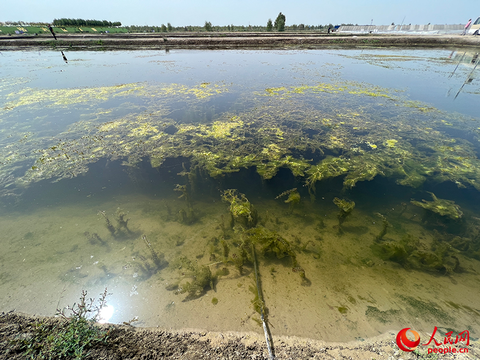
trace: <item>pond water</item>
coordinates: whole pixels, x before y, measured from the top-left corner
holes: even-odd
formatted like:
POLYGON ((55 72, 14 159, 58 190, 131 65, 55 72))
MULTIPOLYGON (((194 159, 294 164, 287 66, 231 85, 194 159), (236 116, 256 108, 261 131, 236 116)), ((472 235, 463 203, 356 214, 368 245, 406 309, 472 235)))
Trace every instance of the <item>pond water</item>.
POLYGON ((59 52, 2 52, 0 58, 1 79, 0 88, 0 310, 48 315, 77 301, 83 289, 93 298, 108 288, 109 322, 147 326, 262 332, 259 310, 264 308, 273 335, 291 335, 333 341, 361 339, 408 327, 431 334, 435 325, 443 332, 469 330, 473 338, 480 335, 480 137, 478 55, 472 50, 331 50, 66 52, 67 64, 59 52), (259 301, 254 266, 256 258, 265 306, 259 301))

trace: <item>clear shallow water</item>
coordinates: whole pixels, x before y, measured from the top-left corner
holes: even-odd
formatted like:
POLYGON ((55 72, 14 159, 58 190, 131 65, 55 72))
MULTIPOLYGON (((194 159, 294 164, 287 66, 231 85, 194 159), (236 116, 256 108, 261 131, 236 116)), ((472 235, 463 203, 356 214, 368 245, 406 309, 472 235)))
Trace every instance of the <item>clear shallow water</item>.
POLYGON ((51 315, 60 307, 75 302, 84 288, 94 297, 108 287, 108 302, 115 310, 109 321, 122 323, 138 317, 139 326, 196 327, 212 330, 260 331, 251 288, 255 285, 249 245, 257 248, 265 301, 274 335, 294 335, 329 340, 350 340, 408 327, 431 333, 433 326, 478 334, 479 294, 478 182, 480 175, 478 156, 478 75, 465 54, 448 51, 327 50, 323 51, 204 51, 67 53, 68 65, 57 52, 4 52, 0 58, 2 73, 0 128, 2 188, 0 278, 0 309, 51 315), (253 204, 259 217, 245 224, 224 191, 237 188, 234 205, 253 204), (335 198, 356 202, 353 210, 346 215, 333 203, 335 198), (470 74, 473 80, 453 99, 470 74), (437 212, 423 208, 411 200, 433 206, 437 212), (180 189, 177 184, 186 186, 186 197, 180 189), (299 202, 288 196, 299 194, 299 202))

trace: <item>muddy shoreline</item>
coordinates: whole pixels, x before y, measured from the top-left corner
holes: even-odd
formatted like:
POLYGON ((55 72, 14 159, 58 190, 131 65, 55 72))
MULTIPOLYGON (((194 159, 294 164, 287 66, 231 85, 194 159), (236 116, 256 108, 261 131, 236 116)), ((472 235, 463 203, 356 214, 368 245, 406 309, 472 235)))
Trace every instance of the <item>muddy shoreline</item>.
POLYGON ((25 35, 0 37, 0 50, 37 49, 45 48, 67 50, 108 50, 163 49, 259 49, 320 48, 344 47, 351 48, 376 47, 426 48, 450 48, 454 47, 471 48, 480 48, 480 36, 442 35, 404 35, 386 34, 380 35, 366 34, 362 35, 332 34, 278 33, 171 33, 157 34, 80 34, 58 35, 56 41, 50 36, 45 35, 33 36, 25 35))
MULTIPOLYGON (((262 333, 210 332, 194 329, 174 330, 155 328, 136 328, 132 326, 107 324, 101 325, 110 329, 107 343, 99 343, 88 349, 88 354, 84 359, 231 359, 268 359, 268 353, 262 333)), ((344 343, 331 343, 296 337, 273 337, 275 359, 356 359, 360 360, 373 359, 422 359, 421 355, 414 353, 407 353, 399 350, 394 341, 396 334, 393 330, 378 336, 362 341, 355 341, 344 343)), ((61 322, 60 318, 32 316, 19 313, 0 313, 0 359, 23 359, 24 355, 12 341, 31 337, 37 322, 44 321, 53 326, 61 322)), ((471 341, 468 354, 443 354, 441 359, 478 359, 480 355, 479 343, 471 341)), ((421 354, 425 355, 426 349, 421 349, 421 354)))

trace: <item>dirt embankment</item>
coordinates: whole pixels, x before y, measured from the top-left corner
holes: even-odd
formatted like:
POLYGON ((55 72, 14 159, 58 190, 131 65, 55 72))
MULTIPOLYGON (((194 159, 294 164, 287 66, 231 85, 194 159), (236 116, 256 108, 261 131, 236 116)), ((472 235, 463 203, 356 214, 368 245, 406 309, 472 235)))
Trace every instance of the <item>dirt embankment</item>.
MULTIPOLYGON (((217 333, 194 330, 173 331, 158 329, 139 329, 131 326, 103 325, 109 329, 107 341, 98 343, 84 350, 88 355, 84 358, 97 360, 106 359, 181 359, 185 360, 212 359, 268 359, 268 354, 263 335, 255 333, 234 333, 227 332, 217 333)), ((360 342, 338 343, 325 343, 320 341, 290 337, 274 338, 274 350, 276 359, 353 359, 357 360, 384 359, 422 359, 421 354, 401 352, 395 344, 395 332, 390 332, 375 338, 360 342)), ((0 318, 0 360, 7 359, 22 359, 26 357, 13 340, 26 339, 33 336, 35 329, 35 324, 41 320, 46 321, 49 325, 54 326, 62 321, 58 318, 40 318, 17 313, 1 313, 0 318)), ((441 359, 480 359, 480 347, 477 341, 470 345, 468 354, 443 354, 441 359)), ((426 352, 423 348, 422 354, 426 352)))
POLYGON ((91 49, 95 50, 140 49, 167 49, 171 48, 196 49, 200 48, 215 49, 244 48, 311 48, 334 47, 401 47, 406 48, 421 47, 440 48, 465 47, 480 48, 480 36, 442 35, 374 35, 370 34, 362 35, 329 34, 279 33, 179 33, 172 34, 167 33, 163 34, 84 34, 58 35, 56 40, 47 35, 31 36, 8 36, 0 37, 0 50, 13 50, 19 48, 51 48, 63 50, 80 50, 91 49))

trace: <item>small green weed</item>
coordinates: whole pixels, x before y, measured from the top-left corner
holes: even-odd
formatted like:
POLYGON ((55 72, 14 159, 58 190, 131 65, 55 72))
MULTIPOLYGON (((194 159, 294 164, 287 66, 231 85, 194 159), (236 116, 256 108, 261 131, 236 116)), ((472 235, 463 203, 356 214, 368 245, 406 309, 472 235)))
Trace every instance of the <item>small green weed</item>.
POLYGON ((15 342, 29 359, 54 359, 69 358, 82 359, 87 356, 89 347, 99 342, 106 342, 108 337, 109 330, 98 327, 94 325, 100 318, 100 310, 106 306, 107 288, 98 300, 98 305, 94 305, 95 299, 86 300, 87 296, 87 292, 83 290, 79 303, 61 310, 57 309, 56 315, 63 319, 59 322, 55 322, 43 320, 35 324, 35 328, 32 335, 26 339, 16 340, 15 342))
POLYGON ((416 349, 412 352, 417 356, 417 360, 438 360, 438 355, 433 353, 429 354, 426 352, 422 352, 418 349, 416 349))

